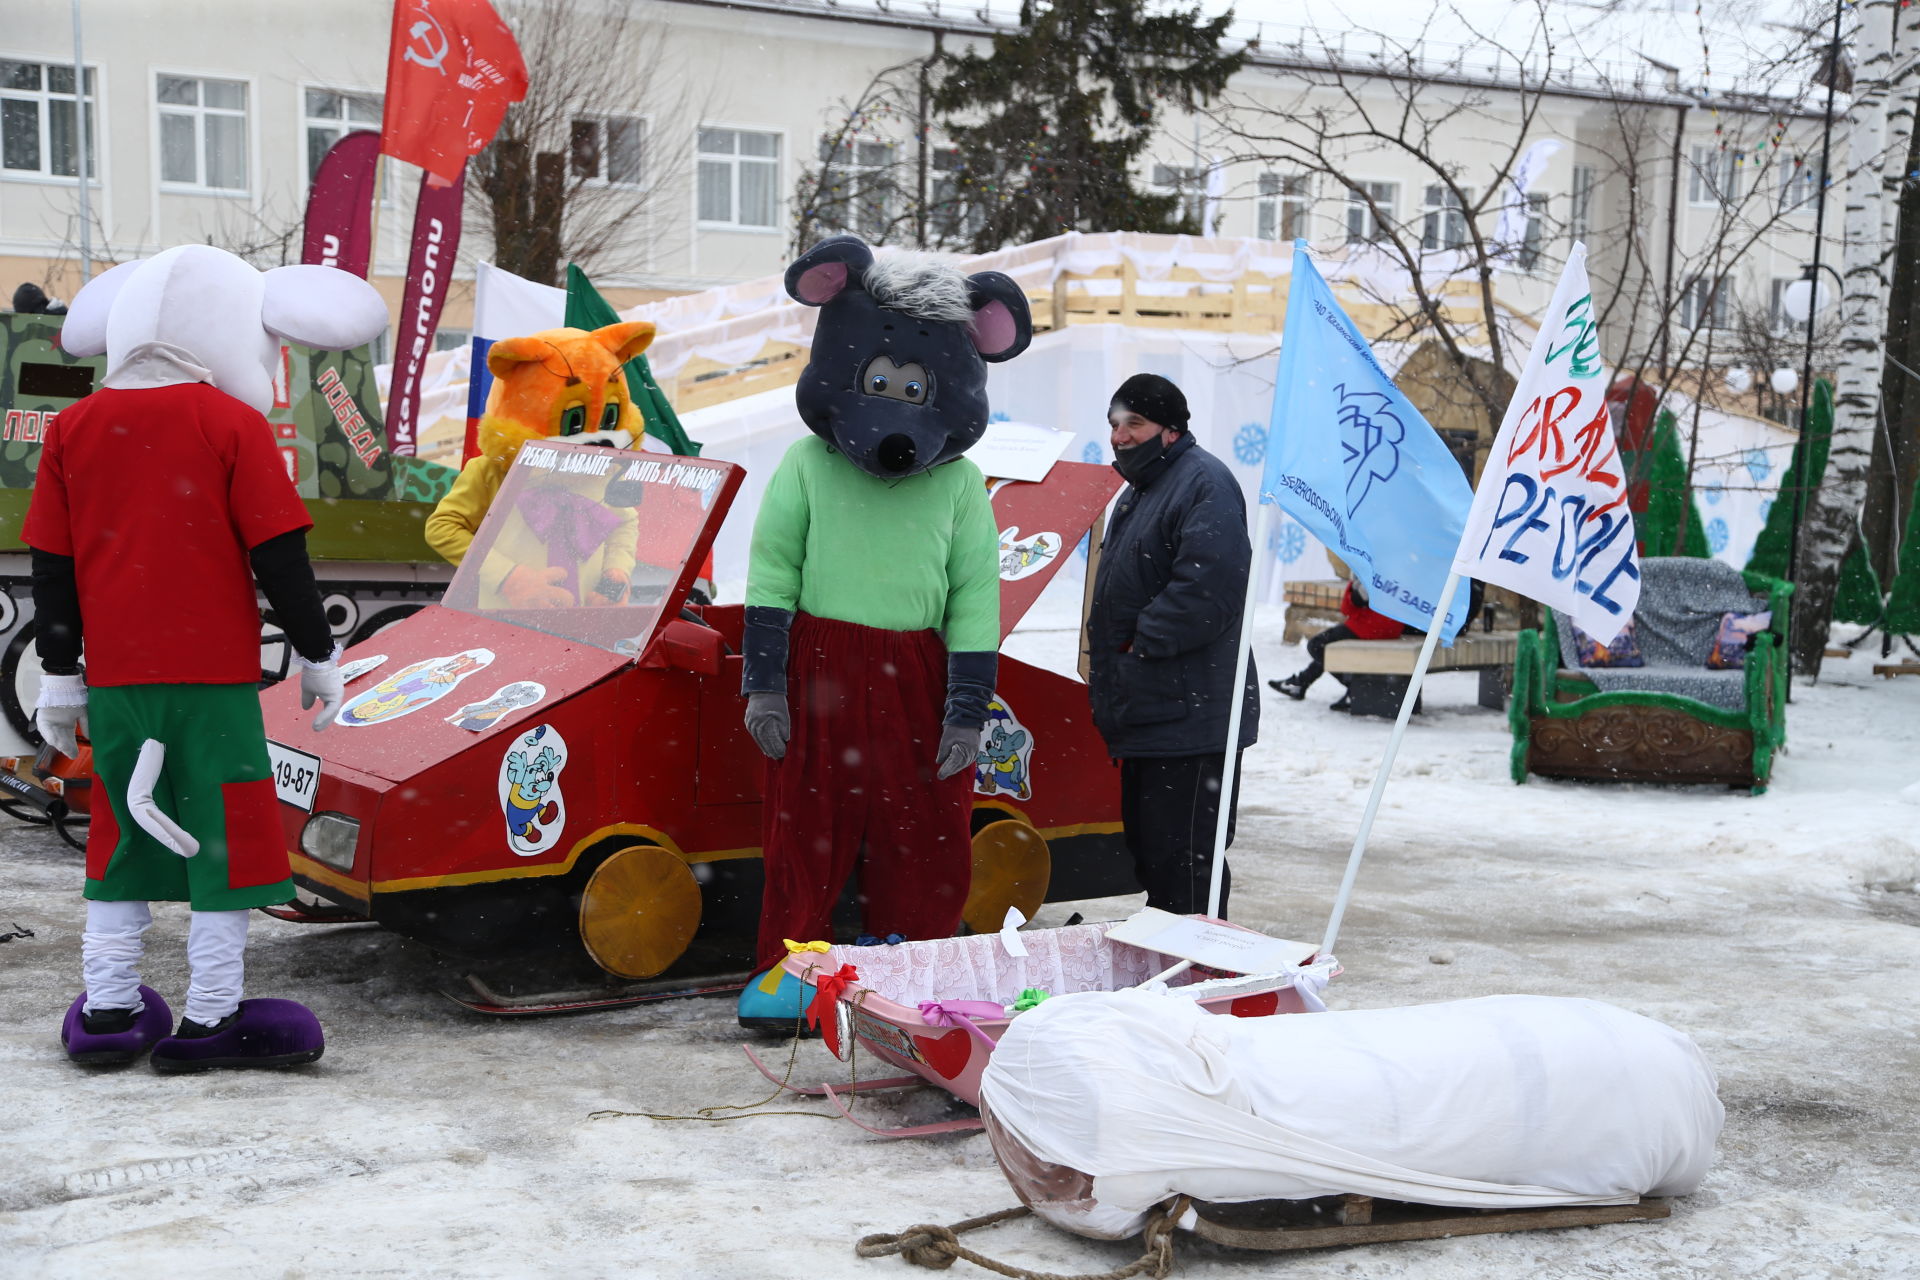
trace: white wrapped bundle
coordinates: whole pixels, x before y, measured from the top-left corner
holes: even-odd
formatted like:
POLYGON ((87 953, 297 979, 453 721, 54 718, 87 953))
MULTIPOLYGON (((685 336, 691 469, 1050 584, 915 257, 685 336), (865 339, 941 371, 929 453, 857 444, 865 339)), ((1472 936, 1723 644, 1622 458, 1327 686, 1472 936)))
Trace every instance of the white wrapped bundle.
POLYGON ((1650 1019, 1592 1000, 1510 995, 1397 1009, 1242 1018, 1213 1016, 1165 992, 1126 990, 1058 996, 1016 1019, 987 1066, 980 1090, 1002 1166, 1039 1212, 1069 1230, 1111 1238, 1134 1233, 1149 1210, 1178 1193, 1221 1202, 1358 1194, 1419 1203, 1482 1208, 1627 1203, 1643 1195, 1686 1195, 1702 1181, 1724 1119, 1713 1072, 1690 1038, 1650 1019), (1045 1166, 1047 1191, 1021 1171, 1045 1166))

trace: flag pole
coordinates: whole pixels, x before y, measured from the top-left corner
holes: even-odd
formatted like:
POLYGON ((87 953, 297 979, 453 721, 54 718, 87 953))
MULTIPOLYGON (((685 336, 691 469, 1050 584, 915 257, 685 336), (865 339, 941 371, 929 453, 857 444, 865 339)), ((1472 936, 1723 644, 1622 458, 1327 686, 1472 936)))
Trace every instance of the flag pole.
POLYGON ((1246 592, 1238 640, 1234 674, 1231 686, 1232 700, 1224 749, 1222 774, 1211 869, 1207 914, 1218 918, 1223 885, 1225 850, 1237 795, 1238 771, 1238 741, 1245 702, 1244 687, 1249 667, 1253 616, 1260 574, 1260 553, 1265 544, 1271 516, 1269 504, 1259 500, 1252 540, 1246 592))
MULTIPOLYGON (((1441 604, 1425 637, 1401 704, 1388 745, 1376 774, 1318 954, 1321 959, 1332 954, 1386 784, 1410 718, 1460 580, 1458 569, 1451 569, 1440 594, 1441 604)), ((1467 618, 1462 629, 1471 621, 1467 618)))

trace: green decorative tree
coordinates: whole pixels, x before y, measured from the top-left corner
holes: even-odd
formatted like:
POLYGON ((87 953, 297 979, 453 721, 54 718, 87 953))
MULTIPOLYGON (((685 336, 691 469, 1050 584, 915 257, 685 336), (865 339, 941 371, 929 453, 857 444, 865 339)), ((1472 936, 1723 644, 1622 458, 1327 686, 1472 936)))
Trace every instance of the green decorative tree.
MULTIPOLYGON (((1190 110, 1211 101, 1246 60, 1246 53, 1220 51, 1232 12, 1207 20, 1198 7, 1150 15, 1145 0, 1024 0, 1019 31, 994 37, 990 53, 969 52, 946 60, 930 102, 957 149, 955 172, 966 230, 976 252, 1051 237, 1069 231, 1199 232, 1179 193, 1154 193, 1136 188, 1133 169, 1160 128, 1159 115, 1171 103, 1190 110)), ((1180 185, 1195 198, 1204 187, 1203 175, 1183 172, 1180 185)))
POLYGON ((1706 558, 1710 553, 1702 522, 1691 496, 1686 464, 1679 446, 1677 421, 1671 411, 1660 412, 1646 465, 1648 496, 1645 510, 1636 514, 1636 531, 1644 556, 1681 555, 1706 558), (1686 523, 1683 542, 1677 536, 1683 512, 1686 523))
POLYGON ((1900 567, 1892 582, 1886 605, 1885 630, 1891 635, 1913 635, 1920 632, 1920 484, 1916 486, 1909 504, 1908 517, 1900 550, 1900 567))
POLYGON ((1883 612, 1881 588, 1863 542, 1857 538, 1843 563, 1837 586, 1833 616, 1836 621, 1866 625, 1879 622, 1883 612))
MULTIPOLYGON (((1784 581, 1790 578, 1791 541, 1795 499, 1802 486, 1797 462, 1788 466, 1746 568, 1784 581)), ((1833 410, 1832 385, 1823 378, 1815 382, 1807 415, 1810 474, 1825 476, 1833 410)))

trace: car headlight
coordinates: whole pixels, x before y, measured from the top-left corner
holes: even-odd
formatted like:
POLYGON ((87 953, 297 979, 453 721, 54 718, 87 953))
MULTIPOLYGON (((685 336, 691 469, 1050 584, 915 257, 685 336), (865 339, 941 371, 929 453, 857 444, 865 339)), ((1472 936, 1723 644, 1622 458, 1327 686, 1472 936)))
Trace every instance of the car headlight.
POLYGON ((323 811, 313 815, 303 828, 299 842, 302 851, 316 860, 341 872, 350 872, 353 868, 360 827, 360 821, 340 813, 323 811))

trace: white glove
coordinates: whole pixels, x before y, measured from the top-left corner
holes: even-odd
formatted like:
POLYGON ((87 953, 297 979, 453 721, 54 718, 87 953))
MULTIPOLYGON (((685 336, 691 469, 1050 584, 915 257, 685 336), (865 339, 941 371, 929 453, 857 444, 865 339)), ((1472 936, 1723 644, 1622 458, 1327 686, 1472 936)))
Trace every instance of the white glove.
POLYGON ((311 726, 315 732, 324 731, 339 709, 344 699, 343 682, 339 669, 340 647, 336 646, 329 658, 319 663, 310 662, 296 653, 295 658, 301 668, 301 705, 303 709, 312 708, 317 700, 321 707, 311 726))
POLYGON ((76 729, 84 730, 86 726, 87 691, 83 674, 63 675, 43 674, 36 706, 35 718, 41 736, 58 751, 69 758, 76 758, 78 753, 76 729))

